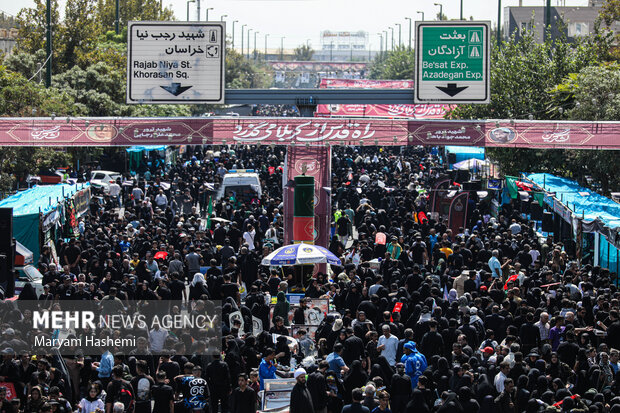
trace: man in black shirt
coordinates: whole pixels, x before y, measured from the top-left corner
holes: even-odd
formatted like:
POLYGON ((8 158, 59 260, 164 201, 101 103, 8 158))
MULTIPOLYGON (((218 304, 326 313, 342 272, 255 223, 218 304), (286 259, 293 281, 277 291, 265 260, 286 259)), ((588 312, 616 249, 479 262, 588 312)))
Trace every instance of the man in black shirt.
POLYGON ((307 382, 307 387, 311 395, 314 408, 316 413, 327 413, 328 394, 327 396, 328 389, 325 375, 329 367, 329 363, 324 360, 319 363, 318 370, 308 375, 307 382))
POLYGON ((151 413, 151 393, 154 382, 152 378, 147 374, 148 370, 148 366, 147 362, 143 360, 139 360, 136 365, 137 374, 130 382, 132 387, 136 392, 135 397, 136 401, 135 406, 135 413, 151 413))
POLYGON ((169 284, 170 295, 170 299, 180 301, 187 297, 187 293, 185 288, 185 284, 180 280, 178 278, 178 273, 175 272, 170 275, 172 280, 169 284))
POLYGON ((122 378, 124 373, 122 365, 115 365, 112 370, 112 380, 108 383, 105 400, 106 413, 112 413, 114 403, 121 402, 125 405, 125 411, 129 410, 135 398, 135 393, 130 383, 122 378))
POLYGON ((231 276, 227 273, 223 278, 224 282, 221 286, 221 293, 222 301, 225 301, 229 297, 233 298, 239 305, 240 303, 240 299, 239 288, 237 284, 231 282, 231 276))
POLYGON ((222 360, 219 354, 213 354, 214 360, 207 366, 206 370, 207 376, 210 380, 210 386, 213 391, 211 404, 214 411, 217 411, 221 402, 222 413, 228 410, 228 404, 231 387, 230 371, 227 363, 222 360))
POLYGON ((230 400, 230 413, 256 413, 256 393, 252 388, 248 387, 248 377, 244 372, 238 375, 238 387, 232 392, 230 400))
POLYGON ((343 359, 347 365, 351 365, 352 362, 356 360, 361 360, 365 353, 363 341, 358 337, 354 335, 353 328, 347 327, 345 331, 347 336, 344 345, 343 359))
POLYGON ((305 311, 307 307, 307 302, 305 298, 305 297, 300 299, 299 303, 299 307, 294 311, 293 322, 295 324, 306 324, 305 319, 305 311))
POLYGON ((165 384, 166 376, 166 372, 161 370, 157 372, 157 383, 153 386, 151 391, 154 404, 152 413, 172 413, 174 410, 174 392, 171 386, 165 384))

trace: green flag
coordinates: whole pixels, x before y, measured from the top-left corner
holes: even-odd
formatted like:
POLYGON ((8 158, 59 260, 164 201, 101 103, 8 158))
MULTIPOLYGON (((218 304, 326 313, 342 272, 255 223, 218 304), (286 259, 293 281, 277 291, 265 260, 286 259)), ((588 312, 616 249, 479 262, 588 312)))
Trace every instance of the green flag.
POLYGON ((207 215, 207 221, 206 228, 208 232, 210 230, 211 222, 211 216, 213 209, 212 196, 209 196, 208 202, 207 215))
POLYGON ((511 198, 513 199, 517 199, 518 197, 518 189, 516 185, 516 182, 519 178, 511 176, 505 176, 506 183, 506 187, 507 187, 511 198))

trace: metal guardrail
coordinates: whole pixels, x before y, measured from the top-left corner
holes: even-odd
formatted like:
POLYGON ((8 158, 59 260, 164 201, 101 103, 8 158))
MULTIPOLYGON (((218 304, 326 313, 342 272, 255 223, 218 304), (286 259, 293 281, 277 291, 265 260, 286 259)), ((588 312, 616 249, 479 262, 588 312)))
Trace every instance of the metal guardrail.
POLYGON ((409 89, 226 89, 225 104, 245 104, 250 103, 313 106, 319 104, 414 104, 414 89, 409 89))

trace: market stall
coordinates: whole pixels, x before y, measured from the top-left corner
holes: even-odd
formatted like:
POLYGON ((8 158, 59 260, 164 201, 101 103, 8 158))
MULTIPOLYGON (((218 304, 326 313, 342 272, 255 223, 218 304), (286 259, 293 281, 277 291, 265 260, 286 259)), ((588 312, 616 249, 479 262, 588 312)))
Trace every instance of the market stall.
POLYGON ((1 201, 0 208, 13 208, 13 236, 24 248, 24 254, 27 250, 32 253, 32 262, 37 264, 43 245, 49 245, 54 252, 55 241, 62 237, 67 238, 78 233, 78 218, 88 212, 91 195, 89 183, 72 185, 62 184, 50 186, 36 186, 27 190, 19 192, 1 201))

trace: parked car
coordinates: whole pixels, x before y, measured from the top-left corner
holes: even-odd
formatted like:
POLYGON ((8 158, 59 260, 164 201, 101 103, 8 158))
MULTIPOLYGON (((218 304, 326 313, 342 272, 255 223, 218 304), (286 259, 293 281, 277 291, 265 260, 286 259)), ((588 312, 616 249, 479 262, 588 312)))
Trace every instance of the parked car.
POLYGON ((116 182, 117 179, 121 178, 121 174, 117 172, 100 170, 96 170, 98 171, 93 171, 92 176, 90 182, 91 186, 95 189, 101 189, 105 193, 109 193, 109 184, 116 182))

